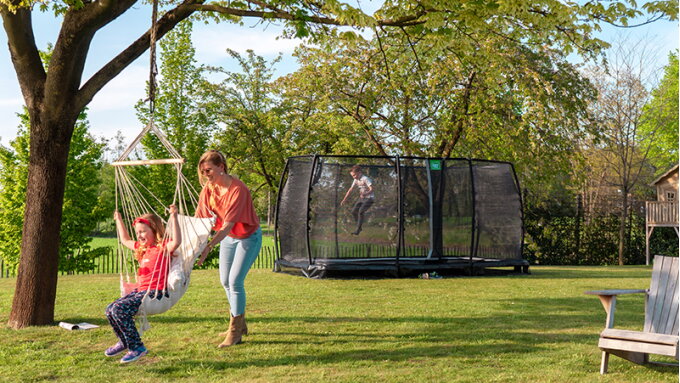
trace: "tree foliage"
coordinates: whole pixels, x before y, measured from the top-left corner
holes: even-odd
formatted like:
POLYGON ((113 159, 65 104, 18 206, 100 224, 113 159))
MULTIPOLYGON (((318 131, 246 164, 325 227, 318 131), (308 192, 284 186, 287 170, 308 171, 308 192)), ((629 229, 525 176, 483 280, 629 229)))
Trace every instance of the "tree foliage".
MULTIPOLYGON (((70 148, 63 208, 61 230, 61 242, 59 248, 59 270, 67 272, 86 271, 94 268, 94 259, 109 250, 105 248, 91 249, 89 245, 91 233, 102 218, 111 212, 102 210, 98 190, 100 184, 99 173, 105 143, 94 139, 88 132, 86 113, 82 113, 76 126, 70 148)), ((21 115, 22 123, 17 136, 10 144, 11 148, 0 148, 0 216, 0 254, 10 268, 15 268, 19 259, 28 168, 29 138, 30 127, 28 117, 25 113, 21 115)))
POLYGON ((318 47, 304 47, 297 52, 302 68, 281 81, 283 100, 299 107, 289 110, 301 116, 289 119, 295 123, 320 122, 323 126, 316 130, 315 138, 339 131, 332 148, 350 153, 489 158, 512 161, 517 164, 519 172, 536 184, 555 178, 557 174, 570 171, 578 142, 585 137, 586 106, 595 96, 592 86, 566 58, 565 53, 544 45, 534 46, 485 32, 478 37, 460 33, 448 42, 427 34, 417 35, 398 31, 393 33, 377 32, 370 41, 360 37, 348 42, 331 40, 318 47))
POLYGON ((658 123, 651 128, 651 122, 643 112, 650 99, 650 83, 653 79, 653 71, 646 60, 649 56, 643 41, 633 42, 619 41, 616 45, 613 57, 608 67, 592 67, 589 75, 598 92, 597 101, 589 105, 589 110, 592 117, 592 123, 600 127, 599 135, 590 140, 590 145, 586 149, 593 174, 600 173, 603 183, 620 198, 619 264, 624 265, 625 240, 626 228, 628 223, 630 194, 646 179, 651 181, 652 171, 648 159, 656 134, 662 127, 658 123), (643 125, 650 126, 649 134, 645 135, 639 134, 643 125))
POLYGON ((643 120, 638 133, 638 140, 643 140, 647 137, 652 137, 649 159, 658 171, 663 172, 678 163, 678 148, 679 112, 680 108, 678 94, 679 96, 678 80, 679 76, 678 51, 669 53, 668 65, 664 68, 664 75, 657 87, 652 92, 652 99, 644 106, 643 115, 643 120))
POLYGON ((295 153, 299 148, 296 142, 298 137, 305 133, 285 124, 282 118, 285 113, 280 100, 276 97, 273 76, 274 67, 278 63, 279 57, 270 62, 248 50, 245 56, 228 49, 227 54, 239 63, 240 71, 234 72, 215 67, 209 69, 215 75, 222 75, 224 79, 217 83, 205 82, 202 96, 203 108, 220 127, 216 133, 213 144, 216 148, 220 148, 228 159, 230 173, 238 175, 251 189, 260 214, 265 216, 272 202, 270 197, 276 194, 280 176, 287 157, 295 153))
MULTIPOLYGON (((139 119, 145 124, 152 118, 157 127, 165 134, 171 144, 186 161, 182 170, 184 175, 192 185, 198 185, 197 166, 200 157, 209 145, 214 129, 215 123, 207 118, 200 107, 197 96, 203 81, 201 70, 197 65, 195 58, 195 50, 191 40, 192 24, 190 20, 184 20, 160 41, 160 76, 153 102, 154 111, 145 101, 139 101, 137 105, 139 119)), ((155 185, 154 191, 161 201, 172 201, 174 190, 174 168, 164 165, 133 169, 138 171, 138 177, 148 185, 155 185)), ((141 140, 143 155, 147 158, 168 158, 169 154, 154 135, 148 134, 141 140)))

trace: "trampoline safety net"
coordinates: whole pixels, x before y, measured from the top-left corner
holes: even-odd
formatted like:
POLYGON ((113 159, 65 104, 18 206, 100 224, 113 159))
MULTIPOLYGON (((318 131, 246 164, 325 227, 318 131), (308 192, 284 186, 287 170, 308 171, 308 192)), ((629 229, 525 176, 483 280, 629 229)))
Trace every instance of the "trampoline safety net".
POLYGON ((400 157, 300 156, 289 158, 281 181, 276 213, 277 268, 295 268, 310 277, 324 277, 328 271, 360 271, 381 270, 402 275, 421 270, 456 269, 482 270, 487 267, 512 266, 528 272, 528 263, 522 259, 523 225, 520 189, 511 163, 479 160, 400 157))

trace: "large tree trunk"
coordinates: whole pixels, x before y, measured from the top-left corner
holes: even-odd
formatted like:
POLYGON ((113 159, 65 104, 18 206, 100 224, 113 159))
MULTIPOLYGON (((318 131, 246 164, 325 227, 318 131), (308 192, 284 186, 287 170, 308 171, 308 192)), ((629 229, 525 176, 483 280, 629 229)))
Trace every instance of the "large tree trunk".
POLYGON ((67 162, 70 142, 76 118, 64 118, 54 121, 45 120, 32 113, 30 154, 21 253, 15 293, 8 325, 14 328, 20 328, 32 325, 48 325, 53 323, 58 272, 60 233, 60 229, 67 162))

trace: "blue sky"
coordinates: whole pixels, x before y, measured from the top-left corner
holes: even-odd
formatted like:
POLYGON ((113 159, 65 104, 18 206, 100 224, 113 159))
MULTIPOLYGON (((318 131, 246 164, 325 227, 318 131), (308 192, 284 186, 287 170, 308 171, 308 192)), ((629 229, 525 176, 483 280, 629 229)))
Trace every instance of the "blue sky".
MULTIPOLYGON (((274 25, 256 25, 252 20, 244 26, 223 23, 206 25, 197 22, 194 27, 194 42, 198 63, 233 68, 235 64, 224 51, 229 48, 242 53, 247 49, 253 49, 255 53, 271 60, 279 54, 283 53, 283 60, 277 67, 279 75, 296 70, 297 64, 291 54, 299 41, 277 38, 281 30, 274 25)), ((136 117, 134 106, 139 99, 145 98, 145 84, 149 71, 148 54, 145 54, 123 71, 121 75, 105 86, 89 105, 89 118, 92 133, 96 136, 111 138, 120 130, 129 141, 143 128, 136 117)), ((142 34, 150 25, 150 10, 148 6, 141 5, 127 12, 104 28, 95 36, 85 69, 84 80, 142 34)), ((7 48, 6 34, 0 33, 0 107, 0 144, 7 145, 16 135, 19 119, 15 116, 24 104, 7 48)), ((599 37, 608 41, 624 35, 631 40, 647 39, 656 48, 657 56, 656 61, 659 67, 666 65, 668 52, 678 48, 678 23, 665 21, 642 27, 624 30, 612 27, 605 28, 599 37)), ((34 12, 34 25, 38 47, 44 49, 48 43, 54 43, 60 27, 59 22, 49 13, 34 12)))

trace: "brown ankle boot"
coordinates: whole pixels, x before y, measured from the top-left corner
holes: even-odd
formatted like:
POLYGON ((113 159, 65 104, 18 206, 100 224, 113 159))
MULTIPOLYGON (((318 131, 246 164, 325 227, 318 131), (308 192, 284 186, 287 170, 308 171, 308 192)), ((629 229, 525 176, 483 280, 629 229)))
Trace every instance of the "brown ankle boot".
MULTIPOLYGON (((248 329, 247 324, 245 318, 245 314, 246 313, 242 314, 243 318, 243 327, 242 334, 243 336, 248 335, 248 329)), ((226 336, 229 334, 229 330, 226 331, 222 332, 221 331, 218 335, 222 337, 226 336)))
POLYGON ((244 323, 244 315, 237 316, 231 316, 229 330, 224 341, 218 346, 219 348, 231 346, 238 344, 242 342, 242 335, 244 323))

